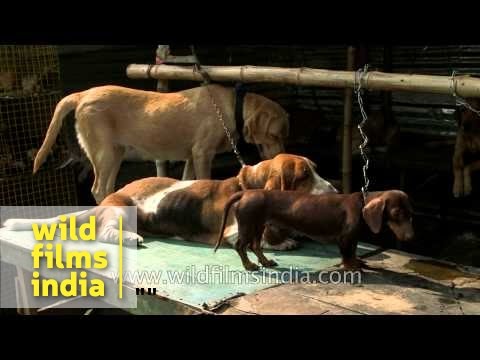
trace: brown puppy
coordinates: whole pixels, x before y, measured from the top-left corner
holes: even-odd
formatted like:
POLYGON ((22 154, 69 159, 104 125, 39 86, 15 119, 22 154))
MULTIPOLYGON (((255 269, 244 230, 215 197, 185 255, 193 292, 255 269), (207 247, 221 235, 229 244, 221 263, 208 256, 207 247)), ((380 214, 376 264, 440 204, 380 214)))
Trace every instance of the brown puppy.
MULTIPOLYGON (((455 197, 468 196, 472 190, 471 174, 473 171, 480 170, 480 116, 471 110, 463 108, 460 114, 459 121, 459 129, 457 133, 454 155, 453 156, 453 172, 454 176, 453 193, 455 197)), ((467 99, 468 103, 475 109, 480 110, 480 99, 467 99)))
POLYGON ((276 266, 275 262, 265 257, 260 246, 260 240, 266 223, 290 229, 316 240, 333 240, 338 243, 344 267, 348 269, 357 269, 363 264, 356 256, 357 243, 361 235, 367 233, 368 229, 375 234, 380 232, 383 222, 387 225, 399 240, 405 241, 413 239, 414 233, 412 225, 412 210, 407 196, 404 192, 396 190, 369 193, 365 206, 362 193, 344 194, 330 194, 314 195, 290 191, 276 191, 250 190, 237 193, 230 198, 225 206, 221 230, 215 249, 219 247, 223 238, 223 229, 230 207, 238 202, 235 208, 235 214, 238 224, 238 240, 235 247, 246 270, 258 270, 258 266, 249 260, 247 254, 248 245, 264 267, 276 266))
POLYGON ((269 159, 284 151, 283 143, 288 134, 289 126, 288 115, 280 105, 262 96, 251 93, 245 95, 243 106, 244 125, 242 129, 237 129, 234 116, 235 90, 214 84, 173 93, 162 93, 139 90, 116 86, 103 86, 72 94, 62 99, 57 105, 44 141, 35 159, 33 172, 36 172, 45 160, 62 126, 63 119, 70 111, 75 110, 76 129, 79 142, 93 166, 95 177, 92 192, 98 204, 114 190, 115 181, 123 158, 127 150, 146 160, 187 160, 183 179, 209 179, 211 175, 211 164, 215 154, 232 150, 219 121, 208 91, 210 89, 222 113, 226 126, 235 138, 241 132, 247 142, 260 145, 262 159, 269 159))

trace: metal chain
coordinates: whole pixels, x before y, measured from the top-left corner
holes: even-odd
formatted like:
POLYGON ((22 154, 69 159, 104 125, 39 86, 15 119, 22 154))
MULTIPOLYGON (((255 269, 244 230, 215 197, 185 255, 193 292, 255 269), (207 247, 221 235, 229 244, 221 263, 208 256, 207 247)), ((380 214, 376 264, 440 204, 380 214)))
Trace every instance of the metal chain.
POLYGON ((242 168, 246 166, 246 165, 237 148, 235 139, 234 138, 226 125, 220 108, 217 104, 214 98, 214 94, 211 91, 210 87, 206 84, 206 88, 209 94, 211 100, 216 112, 218 119, 222 125, 225 133, 231 145, 233 151, 236 157, 242 168))
POLYGON ((466 108, 480 116, 480 110, 478 110, 474 108, 463 98, 456 93, 456 84, 455 79, 456 71, 454 70, 453 69, 451 78, 452 82, 452 92, 455 99, 455 102, 457 106, 462 106, 466 108))
POLYGON ((236 157, 242 168, 246 166, 246 165, 238 150, 236 142, 230 131, 227 126, 224 120, 222 112, 220 108, 216 102, 214 94, 212 93, 209 85, 210 81, 210 77, 208 75, 201 67, 195 52, 193 44, 190 48, 191 48, 192 53, 196 60, 196 62, 194 65, 194 71, 200 73, 204 80, 204 84, 213 105, 218 118, 231 145, 233 151, 236 157))
POLYGON ((361 189, 364 200, 366 202, 368 194, 369 180, 367 172, 369 165, 369 160, 365 152, 365 148, 367 147, 369 139, 363 130, 364 127, 368 118, 364 108, 362 96, 363 91, 362 86, 362 80, 365 75, 368 71, 368 64, 366 64, 363 69, 358 69, 355 75, 354 90, 357 96, 357 99, 362 117, 362 121, 359 123, 358 128, 363 141, 359 146, 360 153, 364 162, 363 168, 363 173, 364 185, 361 189))

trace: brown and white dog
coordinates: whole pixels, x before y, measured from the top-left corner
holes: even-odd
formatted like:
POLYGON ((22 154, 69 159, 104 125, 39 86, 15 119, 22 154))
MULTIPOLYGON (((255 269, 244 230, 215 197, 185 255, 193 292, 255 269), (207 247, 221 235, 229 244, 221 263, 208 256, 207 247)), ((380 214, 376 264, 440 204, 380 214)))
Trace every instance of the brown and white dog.
POLYGON ((289 126, 288 115, 280 105, 260 95, 249 93, 245 95, 243 103, 243 127, 237 131, 234 113, 236 97, 234 89, 215 84, 172 93, 162 93, 139 90, 116 86, 101 86, 66 96, 57 105, 44 141, 35 159, 33 173, 37 172, 54 144, 62 126, 63 119, 70 111, 75 110, 76 130, 79 142, 93 166, 95 178, 92 191, 98 205, 108 194, 113 193, 116 179, 125 152, 133 149, 134 153, 146 160, 158 160, 187 161, 183 179, 209 179, 211 175, 211 164, 215 154, 231 150, 222 125, 219 121, 208 91, 210 89, 222 113, 226 125, 233 136, 238 137, 238 133, 242 132, 246 142, 259 145, 262 158, 269 159, 284 151, 284 139, 288 136, 289 126))
MULTIPOLYGON (((287 154, 280 154, 270 160, 265 160, 254 166, 244 166, 237 176, 224 180, 198 180, 184 181, 163 177, 153 177, 134 181, 104 199, 99 206, 77 216, 77 224, 87 221, 90 215, 97 215, 97 227, 103 236, 99 236, 105 241, 118 242, 118 224, 112 220, 125 213, 121 207, 137 206, 137 225, 138 233, 124 231, 124 243, 134 245, 143 241, 141 234, 176 236, 184 239, 213 245, 217 239, 224 207, 231 195, 239 191, 248 189, 291 190, 313 194, 337 191, 329 182, 321 178, 315 171, 315 163, 304 157, 287 154)), ((284 250, 296 246, 296 241, 272 235, 273 232, 265 231, 263 247, 284 250)), ((9 219, 3 224, 8 230, 31 230, 32 222, 57 223, 59 218, 41 220, 19 219, 9 219)), ((235 243, 237 236, 236 220, 231 216, 226 223, 225 235, 230 243, 235 243)), ((128 217, 124 222, 129 223, 128 217)))
MULTIPOLYGON (((480 169, 480 116, 469 109, 463 109, 460 114, 458 122, 459 128, 457 134, 453 159, 453 173, 454 177, 453 192, 455 197, 467 196, 471 194, 472 188, 471 173, 480 169)), ((468 103, 475 109, 480 110, 480 99, 467 99, 468 103)))
MULTIPOLYGON (((277 265, 275 261, 267 259, 263 253, 260 245, 262 234, 267 223, 295 231, 315 240, 333 240, 338 244, 344 267, 348 269, 356 269, 362 267, 362 261, 356 257, 357 244, 362 234, 366 235, 366 229, 374 233, 379 233, 384 224, 390 228, 398 240, 404 241, 413 240, 414 232, 412 225, 412 210, 407 196, 403 191, 394 190, 370 193, 364 203, 362 193, 344 194, 329 194, 315 195, 293 191, 279 191, 249 190, 234 194, 228 201, 225 206, 223 219, 226 220, 231 206, 235 205, 235 214, 238 224, 238 239, 234 246, 246 270, 256 270, 260 268, 248 259, 247 250, 249 246, 264 267, 272 267, 277 265)), ((219 247, 223 238, 225 224, 223 220, 215 250, 219 247)))

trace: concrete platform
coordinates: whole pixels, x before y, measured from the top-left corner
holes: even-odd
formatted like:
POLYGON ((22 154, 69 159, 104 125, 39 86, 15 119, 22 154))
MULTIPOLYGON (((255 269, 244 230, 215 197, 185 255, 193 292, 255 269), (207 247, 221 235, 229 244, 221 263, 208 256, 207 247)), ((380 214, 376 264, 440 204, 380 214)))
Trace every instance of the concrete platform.
MULTIPOLYGON (((371 269, 364 272, 360 284, 286 284, 264 290, 229 301, 218 313, 225 315, 246 315, 250 314, 267 315, 285 314, 296 315, 381 315, 385 314, 406 315, 469 315, 480 314, 480 269, 462 267, 451 263, 438 261, 424 257, 393 250, 382 252, 366 259, 371 269)), ((331 267, 329 271, 337 271, 339 267, 331 267)))

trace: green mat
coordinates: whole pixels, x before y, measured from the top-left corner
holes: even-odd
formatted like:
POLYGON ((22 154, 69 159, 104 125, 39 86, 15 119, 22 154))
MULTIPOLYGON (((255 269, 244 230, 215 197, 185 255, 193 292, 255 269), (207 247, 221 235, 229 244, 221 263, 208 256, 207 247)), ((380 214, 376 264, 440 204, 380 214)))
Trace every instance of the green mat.
MULTIPOLYGON (((262 269, 256 272, 248 272, 243 269, 239 256, 233 249, 225 246, 214 253, 212 246, 175 239, 165 238, 146 238, 144 244, 136 250, 132 249, 136 259, 135 279, 124 274, 124 284, 129 284, 132 289, 136 287, 155 288, 158 294, 171 300, 202 309, 212 309, 228 298, 251 293, 286 282, 307 280, 322 270, 340 263, 339 248, 333 244, 325 244, 307 241, 302 243, 301 249, 287 251, 264 251, 267 257, 275 260, 280 265, 273 269, 262 269)), ((32 263, 31 250, 35 241, 31 231, 8 231, 0 228, 1 251, 3 260, 30 269, 32 263)), ((117 245, 94 242, 92 250, 104 249, 110 254, 117 245)), ((371 245, 360 244, 357 253, 363 255, 376 249, 371 245)), ((249 251, 248 255, 253 262, 258 263, 254 254, 249 251)), ((69 249, 79 245, 74 242, 67 242, 69 249)), ((128 257, 126 252, 123 257, 128 257)))
MULTIPOLYGON (((240 295, 251 293, 288 281, 302 281, 307 279, 322 270, 340 263, 339 249, 336 245, 324 244, 307 241, 302 243, 302 247, 296 250, 286 251, 264 251, 267 257, 275 260, 280 265, 273 269, 262 269, 256 272, 248 272, 243 269, 239 256, 233 249, 227 247, 221 248, 214 254, 212 246, 173 239, 158 239, 146 238, 143 248, 139 249, 137 260, 137 265, 140 271, 149 274, 161 274, 160 281, 156 287, 160 295, 195 307, 211 309, 226 299, 240 295)), ((363 255, 376 249, 372 245, 360 244, 358 250, 358 255, 363 255)), ((249 252, 250 260, 259 263, 253 253, 249 252)))

